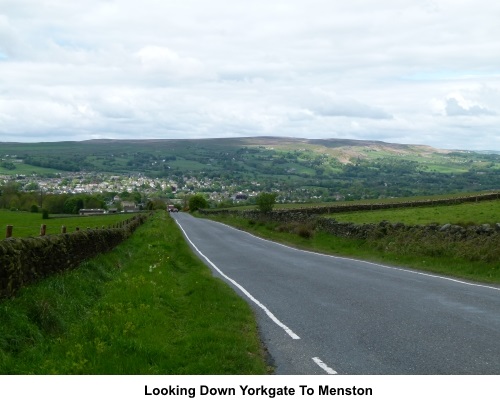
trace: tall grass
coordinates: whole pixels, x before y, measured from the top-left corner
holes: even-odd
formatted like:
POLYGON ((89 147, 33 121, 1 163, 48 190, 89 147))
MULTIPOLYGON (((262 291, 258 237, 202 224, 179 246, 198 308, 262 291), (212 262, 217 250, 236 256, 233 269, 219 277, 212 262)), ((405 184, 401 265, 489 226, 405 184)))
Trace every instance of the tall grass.
POLYGON ((157 213, 155 217, 137 230, 134 235, 110 253, 89 261, 74 271, 46 279, 39 283, 25 288, 13 299, 0 301, 0 373, 5 374, 263 374, 268 371, 259 339, 253 314, 249 306, 224 283, 212 276, 210 272, 189 249, 174 222, 164 213, 157 213))

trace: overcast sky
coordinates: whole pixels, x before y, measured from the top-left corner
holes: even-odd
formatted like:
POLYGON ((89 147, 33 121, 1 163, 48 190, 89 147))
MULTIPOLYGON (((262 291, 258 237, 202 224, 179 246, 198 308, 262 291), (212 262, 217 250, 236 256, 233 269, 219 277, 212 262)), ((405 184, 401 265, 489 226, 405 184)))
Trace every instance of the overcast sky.
POLYGON ((248 136, 289 136, 293 137, 369 139, 400 143, 425 144, 441 148, 500 150, 500 2, 489 0, 251 0, 84 0, 0 0, 0 141, 38 142, 103 138, 202 138, 248 136))

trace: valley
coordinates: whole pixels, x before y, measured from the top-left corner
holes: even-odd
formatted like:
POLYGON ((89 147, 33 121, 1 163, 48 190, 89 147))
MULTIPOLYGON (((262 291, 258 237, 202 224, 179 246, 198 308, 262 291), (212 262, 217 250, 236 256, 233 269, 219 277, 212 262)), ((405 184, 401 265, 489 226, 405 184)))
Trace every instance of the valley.
POLYGON ((253 198, 261 191, 275 192, 279 203, 330 202, 417 196, 465 192, 474 192, 498 189, 500 182, 500 154, 436 149, 427 146, 391 144, 386 142, 331 139, 323 140, 268 137, 247 138, 179 140, 94 140, 78 142, 32 143, 0 143, 0 185, 13 181, 19 183, 24 191, 40 191, 50 193, 102 193, 141 192, 151 198, 183 198, 194 193, 204 193, 215 207, 235 205, 237 193, 245 196, 238 203, 253 203, 253 198))

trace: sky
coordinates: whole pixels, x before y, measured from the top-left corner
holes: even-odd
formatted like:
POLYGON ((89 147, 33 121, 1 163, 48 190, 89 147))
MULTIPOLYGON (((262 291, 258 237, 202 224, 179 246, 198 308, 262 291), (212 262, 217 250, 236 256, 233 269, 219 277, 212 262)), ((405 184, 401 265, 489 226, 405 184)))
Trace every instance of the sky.
POLYGON ((177 139, 267 136, 377 140, 396 143, 421 144, 447 149, 500 150, 500 2, 489 0, 251 0, 84 0, 0 0, 0 142, 31 142, 100 139, 177 139))

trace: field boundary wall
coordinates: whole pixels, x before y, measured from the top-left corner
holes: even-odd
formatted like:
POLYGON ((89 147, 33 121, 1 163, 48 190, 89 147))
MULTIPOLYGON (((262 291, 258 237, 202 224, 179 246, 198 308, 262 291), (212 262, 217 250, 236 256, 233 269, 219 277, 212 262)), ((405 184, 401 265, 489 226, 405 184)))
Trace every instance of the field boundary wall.
MULTIPOLYGON (((486 194, 466 196, 447 199, 432 199, 412 201, 402 201, 390 203, 341 204, 329 206, 322 206, 292 209, 275 209, 266 215, 266 219, 273 221, 280 221, 292 219, 299 220, 304 220, 312 216, 338 213, 342 213, 358 211, 381 210, 385 209, 419 207, 450 205, 471 202, 488 201, 500 199, 500 192, 495 192, 486 194)), ((212 209, 203 209, 199 212, 206 216, 215 215, 234 215, 252 219, 257 219, 262 217, 262 213, 257 210, 212 209)))
POLYGON ((101 253, 108 252, 126 239, 142 224, 146 221, 148 215, 142 214, 121 222, 118 227, 103 229, 89 229, 63 234, 24 238, 8 238, 0 241, 0 298, 12 296, 25 285, 36 281, 51 274, 63 272, 74 268, 83 262, 101 253))
POLYGON ((406 225, 402 223, 392 223, 385 221, 378 223, 359 224, 348 222, 339 222, 333 218, 322 217, 321 215, 327 214, 371 210, 377 210, 393 208, 422 207, 436 205, 447 205, 500 199, 500 193, 487 194, 449 199, 431 200, 393 203, 345 205, 329 207, 318 207, 299 209, 275 210, 265 215, 256 210, 199 210, 204 215, 231 215, 243 217, 251 220, 258 221, 262 220, 281 223, 313 223, 315 229, 340 237, 364 239, 376 239, 397 231, 419 233, 422 237, 437 233, 455 240, 473 239, 482 236, 500 235, 500 223, 492 225, 488 224, 474 225, 465 227, 449 224, 439 225, 435 224, 427 225, 406 225))

